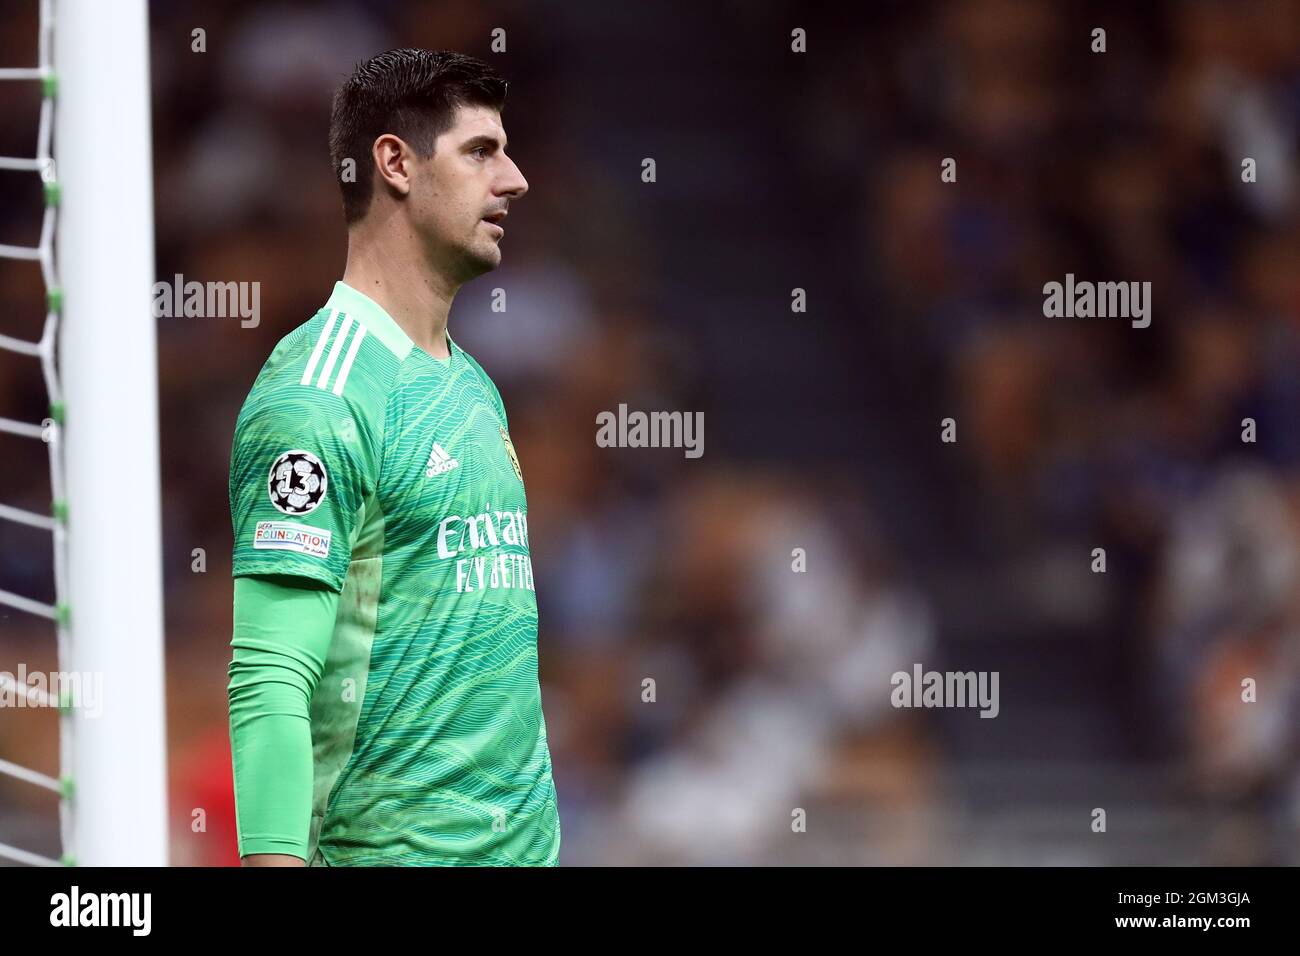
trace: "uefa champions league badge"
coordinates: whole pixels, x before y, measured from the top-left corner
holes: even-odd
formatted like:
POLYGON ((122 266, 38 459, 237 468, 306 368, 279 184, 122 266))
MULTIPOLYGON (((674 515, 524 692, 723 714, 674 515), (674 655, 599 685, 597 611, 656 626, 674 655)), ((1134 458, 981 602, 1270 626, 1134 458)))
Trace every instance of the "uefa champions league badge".
POLYGON ((277 510, 287 515, 300 516, 311 512, 323 502, 327 489, 327 474, 323 463, 313 454, 304 450, 290 450, 277 457, 271 468, 268 483, 270 501, 277 510))

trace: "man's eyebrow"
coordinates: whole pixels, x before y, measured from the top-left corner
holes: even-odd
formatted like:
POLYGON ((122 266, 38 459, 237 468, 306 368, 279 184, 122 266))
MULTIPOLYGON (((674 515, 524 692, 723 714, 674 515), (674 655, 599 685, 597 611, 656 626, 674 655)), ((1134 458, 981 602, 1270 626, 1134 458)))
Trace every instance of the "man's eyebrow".
POLYGON ((485 134, 480 134, 466 141, 462 146, 462 150, 466 151, 470 151, 481 146, 505 149, 505 142, 498 139, 495 135, 485 134))

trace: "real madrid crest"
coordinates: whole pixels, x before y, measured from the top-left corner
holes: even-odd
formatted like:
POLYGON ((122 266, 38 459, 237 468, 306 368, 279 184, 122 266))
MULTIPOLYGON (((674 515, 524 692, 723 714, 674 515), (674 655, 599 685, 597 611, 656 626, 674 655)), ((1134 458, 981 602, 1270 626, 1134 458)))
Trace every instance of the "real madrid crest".
POLYGON ((522 483, 522 473, 519 460, 511 440, 505 428, 500 426, 500 433, 509 458, 516 474, 522 483))

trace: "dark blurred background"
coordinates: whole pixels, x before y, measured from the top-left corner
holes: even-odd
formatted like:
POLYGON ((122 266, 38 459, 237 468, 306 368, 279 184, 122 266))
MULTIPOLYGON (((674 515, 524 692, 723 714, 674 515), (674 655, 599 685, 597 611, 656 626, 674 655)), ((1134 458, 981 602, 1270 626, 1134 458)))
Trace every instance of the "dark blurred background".
MULTIPOLYGON (((225 692, 230 632, 228 454, 237 410, 274 343, 322 305, 345 263, 345 230, 326 145, 329 94, 357 61, 391 46, 451 48, 487 59, 512 81, 503 124, 531 191, 513 210, 502 269, 466 286, 452 308, 451 331, 499 384, 527 481, 539 607, 542 692, 560 804, 563 863, 1252 864, 1300 862, 1300 263, 1300 3, 1265 0, 1046 4, 1029 0, 860 4, 855 11, 794 3, 164 2, 151 5, 157 277, 261 282, 260 326, 222 318, 158 320, 174 863, 235 863, 225 692), (890 707, 891 673, 924 668, 1000 672, 1000 715, 890 707), (705 453, 596 447, 595 415, 619 407, 704 412, 705 453), (1042 285, 1070 272, 1081 279, 1152 282, 1153 320, 1044 318, 1042 285), (943 158, 957 159, 957 183, 940 182, 943 158), (1242 703, 1242 679, 1258 681, 1258 702, 1242 703), (956 419, 958 442, 941 442, 942 419, 956 419), (790 51, 794 28, 807 30, 807 53, 790 51), (641 182, 643 158, 656 159, 657 183, 641 182), (1242 183, 1244 157, 1257 161, 1258 182, 1242 183), (192 833, 191 811, 207 810, 207 832, 192 833), (1095 27, 1107 30, 1105 54, 1090 52, 1095 27), (1106 548, 1106 573, 1092 573, 1093 548, 1106 548), (492 289, 507 290, 507 311, 490 310, 492 289), (1107 833, 1091 832, 1096 807, 1107 809, 1107 833), (807 833, 792 833, 793 809, 807 811, 807 833), (489 52, 496 27, 506 30, 507 52, 489 52), (792 572, 792 549, 806 549, 807 572, 792 572), (806 290, 807 312, 791 312, 793 289, 806 290), (1257 422, 1257 441, 1242 442, 1243 418, 1257 422), (643 679, 656 680, 657 701, 642 702, 643 679)), ((0 840, 56 853, 55 799, 0 779, 0 840)), ((51 600, 50 546, 32 529, 0 525, 0 588, 51 600)), ((44 510, 49 494, 44 449, 0 438, 0 502, 44 510)), ((35 264, 0 262, 0 332, 36 339, 44 312, 35 264)), ((51 713, 0 714, 0 756, 53 772, 57 746, 51 713)), ((34 244, 41 214, 38 179, 0 171, 0 242, 34 244)), ((54 667, 48 623, 0 610, 0 669, 54 667)), ((0 354, 0 415, 39 422, 46 410, 35 363, 0 354)), ((39 102, 35 87, 1 91, 0 155, 32 155, 39 102)), ((0 63, 34 64, 35 2, 0 0, 0 63)))

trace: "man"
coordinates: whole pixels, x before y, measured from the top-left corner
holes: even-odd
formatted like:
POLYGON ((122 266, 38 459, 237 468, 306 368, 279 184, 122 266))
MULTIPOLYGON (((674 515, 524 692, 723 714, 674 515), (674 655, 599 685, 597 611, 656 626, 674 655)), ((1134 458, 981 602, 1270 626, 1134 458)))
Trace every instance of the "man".
POLYGON ((229 698, 240 856, 246 865, 557 864, 560 832, 537 675, 537 612, 530 559, 525 491, 502 400, 493 382, 447 332, 449 306, 461 284, 500 265, 506 210, 529 186, 507 152, 501 117, 507 83, 479 60, 449 52, 405 49, 385 52, 360 65, 334 96, 330 135, 331 159, 340 176, 349 243, 346 270, 322 310, 279 342, 254 383, 236 424, 230 479, 234 547, 234 623, 229 698))

